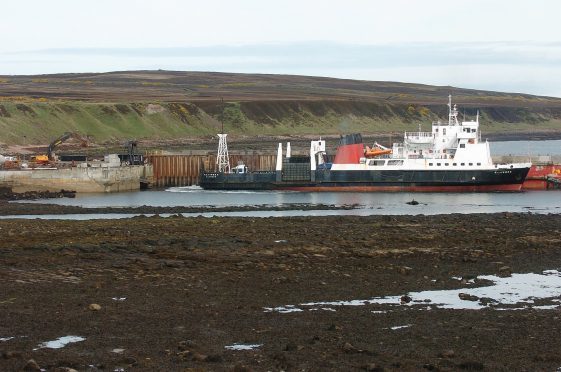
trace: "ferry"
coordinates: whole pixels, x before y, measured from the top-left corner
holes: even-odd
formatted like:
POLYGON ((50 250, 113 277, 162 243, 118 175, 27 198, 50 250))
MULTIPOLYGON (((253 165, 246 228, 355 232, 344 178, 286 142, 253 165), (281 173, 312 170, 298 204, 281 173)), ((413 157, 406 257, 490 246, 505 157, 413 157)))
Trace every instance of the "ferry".
POLYGON ((364 146, 361 134, 349 134, 341 137, 333 162, 328 161, 325 140, 310 141, 309 156, 292 156, 289 143, 284 157, 282 143, 278 146, 276 167, 275 171, 251 171, 243 164, 216 172, 202 170, 199 183, 203 189, 222 190, 264 190, 390 192, 516 192, 520 191, 523 183, 531 167, 532 163, 517 163, 495 164, 491 158, 489 142, 481 140, 479 124, 479 112, 473 121, 459 121, 457 108, 449 95, 449 113, 447 122, 433 122, 431 131, 404 132, 403 142, 396 143, 390 148, 374 143, 372 147, 364 146))

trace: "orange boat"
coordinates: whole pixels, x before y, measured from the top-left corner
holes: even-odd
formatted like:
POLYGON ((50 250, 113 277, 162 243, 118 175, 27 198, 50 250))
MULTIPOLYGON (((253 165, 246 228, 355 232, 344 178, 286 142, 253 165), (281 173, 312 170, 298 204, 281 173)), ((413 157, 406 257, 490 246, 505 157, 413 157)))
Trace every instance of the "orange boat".
POLYGON ((387 148, 379 148, 381 147, 371 148, 367 146, 366 147, 364 154, 367 158, 375 157, 383 155, 387 155, 392 153, 392 150, 387 148))

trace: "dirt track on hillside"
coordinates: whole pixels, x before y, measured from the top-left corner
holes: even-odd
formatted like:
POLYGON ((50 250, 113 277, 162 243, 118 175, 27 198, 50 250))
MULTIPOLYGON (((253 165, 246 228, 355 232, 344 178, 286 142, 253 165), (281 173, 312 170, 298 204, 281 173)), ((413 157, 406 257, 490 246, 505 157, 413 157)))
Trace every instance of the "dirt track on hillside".
MULTIPOLYGON (((556 370, 561 364, 559 306, 552 310, 496 310, 492 304, 481 310, 439 310, 433 304, 341 306, 323 310, 288 313, 270 312, 266 308, 317 301, 368 299, 376 296, 403 295, 411 291, 460 288, 477 275, 516 272, 538 272, 561 267, 561 215, 501 214, 491 215, 399 216, 291 218, 140 218, 108 221, 72 221, 0 220, 0 370, 21 370, 31 359, 49 372, 66 367, 81 370, 136 370, 140 371, 197 370, 492 370, 556 370), (71 335, 86 338, 60 349, 36 348, 43 342, 71 335), (225 348, 236 343, 262 345, 251 350, 237 351, 225 348)), ((474 285, 489 285, 482 280, 474 285)))

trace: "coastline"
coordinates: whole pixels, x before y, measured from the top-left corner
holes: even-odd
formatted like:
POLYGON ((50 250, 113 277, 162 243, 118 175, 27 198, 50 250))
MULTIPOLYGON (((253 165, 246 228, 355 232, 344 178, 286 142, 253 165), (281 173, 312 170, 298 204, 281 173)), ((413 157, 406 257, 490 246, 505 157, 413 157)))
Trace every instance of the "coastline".
POLYGON ((502 305, 469 296, 458 299, 468 304, 487 303, 482 310, 444 310, 432 303, 407 303, 406 294, 419 291, 448 290, 470 291, 471 287, 487 287, 493 284, 479 276, 536 273, 558 269, 561 215, 500 213, 472 215, 262 218, 181 218, 140 217, 124 220, 60 221, 0 220, 2 235, 0 270, 0 310, 11 320, 0 327, 0 370, 21 370, 32 358, 41 368, 106 369, 176 370, 180 369, 243 370, 311 369, 332 370, 514 370, 555 370, 561 361, 557 344, 559 304, 554 298, 513 305, 502 305), (283 313, 266 309, 320 301, 352 301, 382 296, 402 296, 394 305, 368 304, 349 306, 322 305, 324 309, 283 313), (84 339, 59 349, 37 348, 41 343, 69 335, 84 339), (227 347, 239 345, 259 345, 242 352, 227 347), (551 310, 537 310, 539 306, 551 306, 551 310))

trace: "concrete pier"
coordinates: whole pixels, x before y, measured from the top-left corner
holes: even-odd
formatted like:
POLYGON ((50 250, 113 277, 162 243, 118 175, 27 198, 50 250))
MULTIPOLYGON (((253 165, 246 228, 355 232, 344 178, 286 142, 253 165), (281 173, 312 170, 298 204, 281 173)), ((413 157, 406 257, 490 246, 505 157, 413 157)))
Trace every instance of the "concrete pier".
POLYGON ((7 170, 0 171, 0 185, 10 187, 13 192, 40 191, 60 191, 61 189, 75 191, 81 193, 106 192, 132 191, 140 189, 140 179, 146 179, 150 180, 152 176, 152 165, 122 166, 113 167, 103 166, 84 166, 55 169, 45 169, 37 168, 33 169, 7 170))

